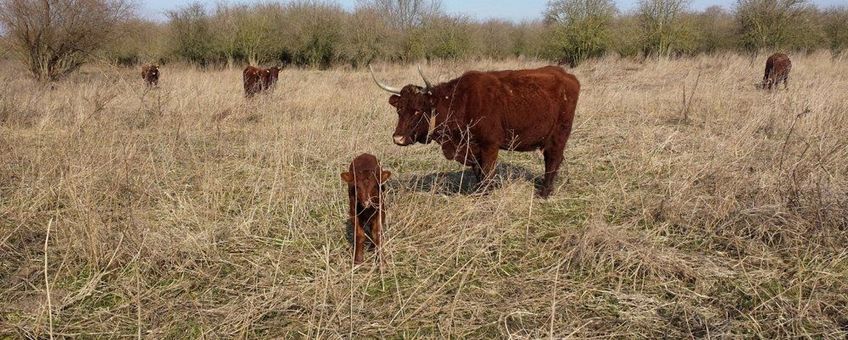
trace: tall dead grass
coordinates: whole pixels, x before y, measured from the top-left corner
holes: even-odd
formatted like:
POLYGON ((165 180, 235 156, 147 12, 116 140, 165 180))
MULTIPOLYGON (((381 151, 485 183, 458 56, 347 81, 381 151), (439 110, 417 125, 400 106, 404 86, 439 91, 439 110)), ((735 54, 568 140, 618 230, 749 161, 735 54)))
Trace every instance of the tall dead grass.
MULTIPOLYGON (((239 70, 204 72, 182 67, 163 67, 160 89, 147 91, 134 70, 96 67, 49 87, 34 83, 9 64, 0 73, 0 283, 0 336, 43 338, 51 336, 222 337, 550 337, 845 337, 848 332, 848 136, 848 62, 817 54, 794 57, 789 91, 755 91, 764 61, 732 55, 638 63, 611 59, 585 64, 574 70, 583 84, 575 129, 566 152, 566 163, 553 198, 543 202, 533 197, 533 181, 543 173, 542 159, 535 153, 502 153, 499 187, 483 197, 468 195, 474 180, 458 163, 444 160, 435 145, 397 148, 390 139, 397 118, 365 72, 283 70, 277 92, 248 101, 242 97, 239 70), (347 196, 337 173, 360 152, 374 152, 395 175, 389 185, 384 268, 370 263, 353 271, 344 232, 347 196)), ((425 70, 443 82, 469 69, 534 68, 538 61, 484 62, 469 64, 433 64, 425 70)), ((386 65, 377 69, 386 81, 397 85, 420 81, 413 67, 386 65)))

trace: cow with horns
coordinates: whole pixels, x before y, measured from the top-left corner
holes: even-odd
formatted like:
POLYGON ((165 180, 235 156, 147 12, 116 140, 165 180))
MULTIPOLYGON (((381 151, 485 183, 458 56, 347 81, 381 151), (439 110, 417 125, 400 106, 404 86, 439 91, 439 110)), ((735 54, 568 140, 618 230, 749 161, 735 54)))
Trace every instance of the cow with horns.
POLYGON ((506 150, 523 152, 541 150, 544 156, 545 174, 538 195, 546 198, 552 193, 554 181, 564 157, 563 153, 571 132, 581 84, 574 75, 567 73, 561 67, 549 66, 543 68, 527 70, 482 72, 470 71, 455 79, 436 85, 427 80, 419 66, 418 71, 426 86, 407 85, 402 88, 391 87, 380 82, 371 70, 372 78, 380 88, 392 94, 388 102, 397 109, 398 121, 394 134, 394 143, 403 147, 417 143, 425 144, 434 141, 440 144, 445 157, 472 167, 481 188, 487 187, 493 178, 499 150, 506 150))

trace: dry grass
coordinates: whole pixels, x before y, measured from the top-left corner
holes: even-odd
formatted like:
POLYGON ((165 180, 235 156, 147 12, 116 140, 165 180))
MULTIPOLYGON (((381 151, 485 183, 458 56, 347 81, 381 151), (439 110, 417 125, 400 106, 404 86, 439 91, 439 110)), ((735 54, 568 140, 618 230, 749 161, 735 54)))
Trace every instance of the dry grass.
MULTIPOLYGON (((542 174, 542 159, 535 153, 504 153, 499 168, 501 186, 482 198, 466 194, 474 183, 458 163, 444 160, 436 146, 395 147, 390 140, 396 119, 383 94, 364 72, 283 70, 279 91, 248 102, 241 97, 239 70, 209 72, 164 66, 161 89, 146 92, 135 70, 95 67, 49 88, 26 79, 7 63, 0 73, 0 274, 0 337, 98 336, 185 337, 502 337, 711 337, 734 336, 844 338, 848 332, 848 143, 848 62, 823 55, 795 56, 790 90, 766 93, 751 86, 761 77, 763 60, 729 56, 643 63, 603 60, 574 70, 584 85, 575 130, 566 152, 567 165, 552 199, 543 202, 533 197, 533 179, 542 174), (360 152, 374 152, 394 174, 388 194, 387 264, 382 270, 371 262, 352 272, 350 250, 344 236, 347 196, 338 174, 360 152), (693 96, 686 120, 682 98, 684 85, 693 96)), ((502 63, 446 64, 426 67, 432 77, 444 81, 468 69, 524 68, 540 63, 515 61, 502 63)), ((378 67, 390 84, 419 82, 413 67, 378 67)))

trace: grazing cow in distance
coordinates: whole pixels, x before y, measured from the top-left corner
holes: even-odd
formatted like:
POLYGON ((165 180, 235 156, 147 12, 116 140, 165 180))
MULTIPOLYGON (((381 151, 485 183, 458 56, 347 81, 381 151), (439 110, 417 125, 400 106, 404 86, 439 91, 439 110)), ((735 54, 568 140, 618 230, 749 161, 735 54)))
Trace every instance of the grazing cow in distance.
POLYGON ((363 260, 363 255, 366 238, 370 235, 371 242, 375 247, 378 256, 378 260, 382 261, 381 246, 381 238, 382 228, 385 221, 385 208, 383 204, 383 185, 390 177, 391 173, 382 169, 376 157, 366 153, 355 158, 349 166, 348 172, 341 173, 341 178, 348 184, 349 206, 349 217, 352 221, 354 234, 354 264, 361 264, 363 260))
POLYGON ((788 89, 788 82, 789 74, 792 68, 791 60, 789 58, 786 54, 779 53, 775 53, 768 58, 766 63, 765 72, 762 84, 762 88, 771 90, 774 87, 776 87, 780 84, 781 80, 784 84, 785 89, 788 89))
POLYGON ((440 144, 445 157, 473 168, 481 189, 487 187, 493 177, 499 150, 526 151, 541 150, 544 156, 545 173, 539 196, 548 197, 553 190, 553 184, 563 158, 563 152, 570 135, 581 85, 574 75, 567 73, 561 67, 549 66, 530 70, 479 72, 475 71, 467 72, 458 78, 438 85, 432 85, 418 68, 426 86, 408 85, 402 88, 394 88, 381 83, 371 71, 375 82, 384 90, 391 93, 388 103, 397 109, 398 121, 393 137, 395 144, 403 146, 434 141, 440 144))
POLYGON ((251 66, 247 66, 243 72, 243 79, 245 94, 245 96, 249 98, 258 93, 269 90, 272 90, 275 86, 278 79, 281 68, 276 66, 267 69, 251 66))
POLYGON ((157 65, 146 64, 142 68, 141 76, 147 85, 153 87, 158 86, 158 84, 160 73, 157 65))

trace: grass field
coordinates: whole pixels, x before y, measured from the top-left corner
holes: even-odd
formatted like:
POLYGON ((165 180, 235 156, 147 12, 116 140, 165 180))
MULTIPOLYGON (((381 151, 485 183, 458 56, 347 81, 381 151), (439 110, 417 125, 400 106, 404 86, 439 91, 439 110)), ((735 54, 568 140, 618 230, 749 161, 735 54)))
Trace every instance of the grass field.
MULTIPOLYGON (((730 55, 640 63, 612 58, 585 64, 573 70, 583 85, 573 133, 552 199, 535 199, 533 185, 544 170, 540 153, 501 153, 498 186, 487 195, 472 195, 474 177, 457 162, 445 160, 436 145, 397 147, 390 139, 397 119, 386 94, 373 85, 367 71, 284 69, 277 92, 247 101, 242 96, 240 70, 203 71, 166 64, 159 89, 146 92, 137 70, 95 66, 54 85, 41 85, 26 78, 20 67, 4 62, 0 80, 0 338, 64 336, 170 338, 522 337, 784 337, 845 338, 848 334, 848 133, 848 60, 815 54, 794 56, 789 90, 757 91, 765 59, 730 55), (387 194, 386 265, 381 268, 371 261, 352 271, 350 248, 344 236, 348 194, 338 174, 361 152, 374 153, 393 174, 387 194)), ((433 64, 424 68, 433 80, 446 81, 468 70, 516 69, 543 65, 532 61, 489 62, 433 64)), ((413 66, 376 66, 382 80, 395 85, 421 82, 413 66)))

